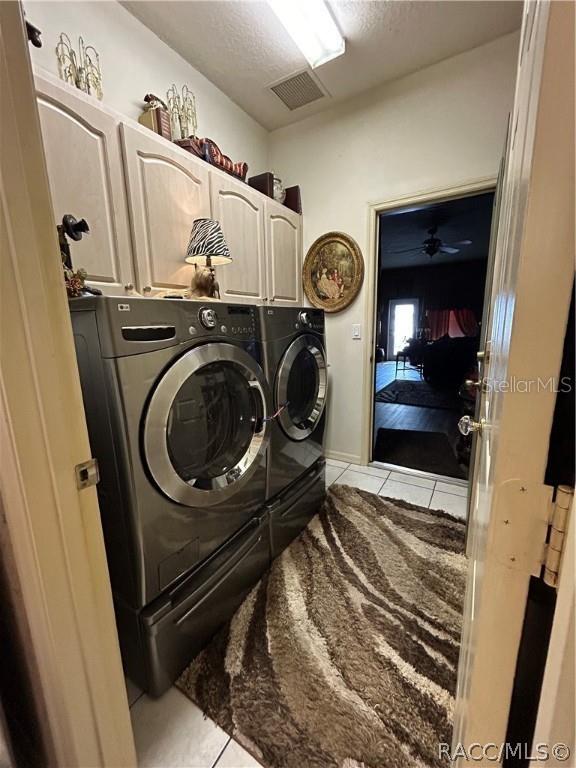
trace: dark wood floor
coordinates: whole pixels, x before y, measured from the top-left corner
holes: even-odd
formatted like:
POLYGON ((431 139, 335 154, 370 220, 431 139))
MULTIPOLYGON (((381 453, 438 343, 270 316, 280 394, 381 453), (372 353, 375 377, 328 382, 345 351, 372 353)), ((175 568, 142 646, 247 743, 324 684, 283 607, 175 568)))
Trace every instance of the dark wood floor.
MULTIPOLYGON (((441 432, 446 434, 453 451, 459 438, 457 423, 461 414, 456 411, 390 403, 382 403, 376 402, 374 410, 373 449, 375 445, 379 428, 414 430, 434 432, 441 432)), ((376 364, 375 385, 375 392, 379 391, 393 381, 397 379, 412 380, 421 380, 419 371, 409 368, 403 371, 400 364, 397 376, 395 371, 396 365, 394 360, 376 364)))

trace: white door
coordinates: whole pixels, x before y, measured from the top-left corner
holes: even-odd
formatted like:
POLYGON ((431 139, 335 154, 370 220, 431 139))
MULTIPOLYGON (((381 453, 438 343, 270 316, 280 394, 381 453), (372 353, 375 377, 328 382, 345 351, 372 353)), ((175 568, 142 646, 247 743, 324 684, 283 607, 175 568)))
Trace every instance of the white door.
POLYGON ((0 421, 3 584, 12 592, 17 609, 10 629, 35 686, 17 720, 23 736, 31 715, 38 713, 33 742, 47 748, 36 764, 65 766, 136 766, 136 761, 96 491, 96 487, 79 487, 76 468, 91 457, 69 313, 63 282, 32 72, 21 3, 0 1, 0 256, 2 275, 0 282, 0 421))
POLYGON ((530 576, 539 574, 546 531, 551 489, 543 485, 555 396, 553 389, 537 386, 537 380, 558 377, 573 278, 574 191, 571 170, 574 164, 573 125, 573 8, 571 4, 538 2, 526 4, 508 157, 503 183, 492 282, 492 294, 483 372, 488 391, 481 395, 478 423, 482 422, 472 478, 469 530, 469 564, 454 727, 453 746, 504 742, 530 576))
POLYGON ((268 276, 267 287, 267 296, 269 301, 282 305, 291 305, 300 306, 302 302, 302 217, 284 206, 272 200, 266 200, 266 245, 268 276))
POLYGON ((213 217, 220 222, 233 262, 216 269, 222 299, 228 301, 257 302, 265 299, 266 273, 266 263, 264 245, 264 206, 265 198, 247 185, 235 180, 221 172, 210 171, 212 209, 213 217))
POLYGON ((129 206, 137 272, 137 287, 141 292, 189 288, 193 267, 184 261, 194 219, 210 217, 210 206, 208 168, 204 162, 193 157, 177 146, 145 129, 122 124, 121 130, 128 190, 129 206))
POLYGON ((87 269, 89 284, 98 287, 106 294, 124 294, 125 286, 134 281, 130 237, 123 174, 123 169, 117 119, 106 111, 91 97, 74 93, 70 87, 56 84, 37 76, 35 80, 39 113, 51 195, 56 222, 61 223, 64 213, 87 219, 91 232, 78 243, 71 242, 72 262, 74 267, 87 269))

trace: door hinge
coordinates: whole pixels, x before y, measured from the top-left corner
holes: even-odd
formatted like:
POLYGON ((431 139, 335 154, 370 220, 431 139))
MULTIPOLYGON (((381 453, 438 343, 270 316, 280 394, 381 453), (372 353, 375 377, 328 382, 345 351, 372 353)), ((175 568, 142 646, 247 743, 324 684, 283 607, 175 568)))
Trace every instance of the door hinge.
POLYGON ((97 459, 91 458, 91 460, 75 465, 76 483, 78 490, 97 485, 100 479, 98 463, 97 459))
POLYGON ((562 557, 566 539, 566 532, 568 525, 568 519, 574 496, 574 489, 565 485, 557 487, 555 500, 552 507, 552 512, 548 527, 547 539, 544 548, 542 578, 545 583, 552 587, 557 587, 558 579, 562 563, 562 557))

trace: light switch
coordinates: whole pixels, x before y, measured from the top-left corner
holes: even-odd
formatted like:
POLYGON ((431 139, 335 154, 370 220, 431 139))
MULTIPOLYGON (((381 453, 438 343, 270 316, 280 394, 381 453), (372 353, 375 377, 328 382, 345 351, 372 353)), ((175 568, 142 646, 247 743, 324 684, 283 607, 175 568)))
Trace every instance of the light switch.
POLYGON ((361 338, 361 325, 359 324, 353 324, 352 327, 352 338, 356 340, 360 340, 361 338))

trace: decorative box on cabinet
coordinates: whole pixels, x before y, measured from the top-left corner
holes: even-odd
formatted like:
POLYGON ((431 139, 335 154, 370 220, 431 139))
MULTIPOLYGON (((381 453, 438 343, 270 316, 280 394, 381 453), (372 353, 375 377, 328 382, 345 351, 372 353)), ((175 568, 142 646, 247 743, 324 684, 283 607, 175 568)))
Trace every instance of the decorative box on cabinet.
POLYGON ((72 245, 73 267, 86 269, 88 275, 87 282, 108 294, 124 294, 125 286, 134 282, 132 257, 119 134, 117 119, 89 97, 64 85, 56 85, 46 79, 36 76, 37 99, 50 187, 56 223, 60 223, 65 213, 86 219, 90 227, 90 236, 72 245))
POLYGON ((246 301, 253 302, 266 300, 266 266, 264 208, 266 199, 245 184, 233 179, 221 172, 210 171, 212 217, 220 222, 233 259, 232 263, 216 269, 219 283, 221 298, 227 301, 246 301))
POLYGON ((209 176, 206 165, 180 148, 144 129, 123 123, 121 131, 128 191, 129 207, 136 261, 137 280, 140 291, 189 288, 193 268, 184 261, 194 218, 210 218, 209 176))
MULTIPOLYGON (((249 178, 247 183, 255 189, 269 197, 274 199, 274 175, 270 172, 265 172, 249 178)), ((296 213, 301 214, 302 212, 300 189, 299 185, 285 188, 285 197, 283 205, 296 213)))
POLYGON ((303 300, 302 277, 302 220, 301 216, 289 210, 284 206, 272 200, 266 200, 265 207, 266 235, 267 296, 269 301, 277 304, 288 305, 301 305, 303 300))

